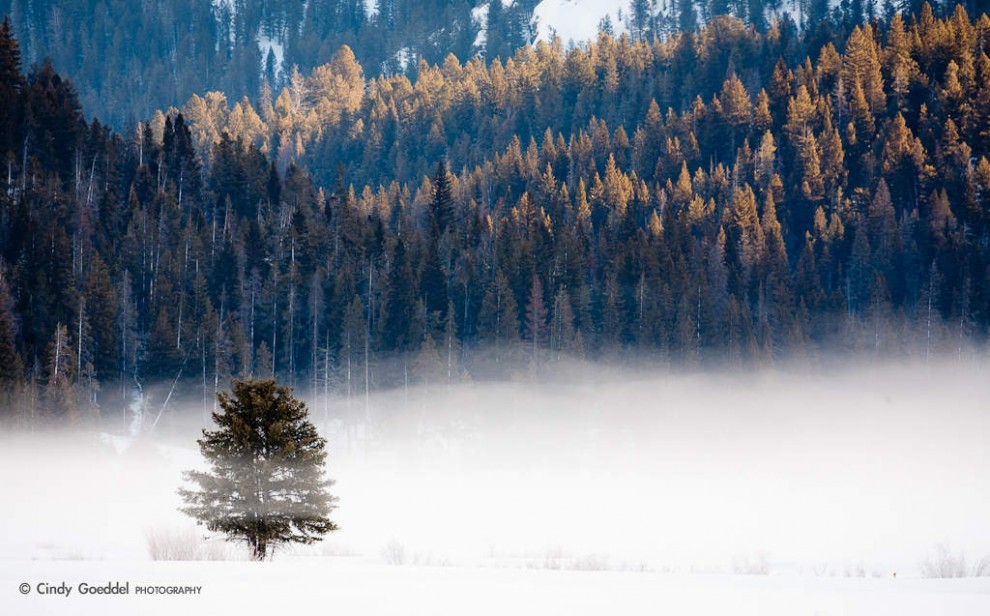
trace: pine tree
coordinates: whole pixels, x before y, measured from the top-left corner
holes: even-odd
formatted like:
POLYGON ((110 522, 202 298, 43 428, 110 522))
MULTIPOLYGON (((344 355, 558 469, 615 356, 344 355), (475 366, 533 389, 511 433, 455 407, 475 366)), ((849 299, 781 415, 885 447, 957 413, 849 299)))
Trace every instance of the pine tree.
POLYGON ((447 280, 445 276, 438 252, 438 246, 433 242, 429 242, 426 247, 421 268, 419 290, 420 296, 424 299, 429 317, 436 323, 442 322, 447 309, 448 299, 447 280))
POLYGON ((381 337, 384 348, 403 351, 413 349, 415 341, 409 332, 412 319, 412 312, 416 299, 415 282, 411 266, 408 259, 404 242, 399 239, 394 250, 385 304, 385 313, 382 322, 381 337))
POLYGON ((584 350, 576 347, 576 332, 573 311, 568 293, 564 287, 560 287, 554 299, 550 327, 549 346, 554 360, 559 360, 563 354, 578 354, 584 350))
POLYGON ((485 293, 478 318, 478 334, 482 340, 494 346, 496 362, 501 362, 511 356, 515 346, 519 341, 519 325, 517 304, 508 281, 504 274, 499 269, 496 273, 493 282, 485 293))
POLYGON ((22 95, 25 83, 21 70, 20 48, 12 32, 9 17, 5 15, 0 28, 0 157, 6 157, 8 152, 13 153, 20 146, 24 108, 24 99, 22 95))
POLYGON ((547 309, 544 297, 542 284, 538 276, 534 274, 530 290, 529 298, 526 308, 526 337, 531 346, 532 357, 535 361, 538 357, 541 346, 545 341, 547 321, 547 309))
POLYGON ((327 491, 334 482, 325 478, 326 443, 309 420, 306 405, 292 397, 290 389, 278 385, 274 380, 244 381, 234 380, 231 393, 218 393, 219 410, 211 415, 217 430, 204 430, 198 442, 201 453, 210 466, 210 472, 188 471, 183 476, 196 487, 178 490, 186 504, 181 510, 211 531, 224 533, 229 539, 246 541, 253 559, 261 560, 273 555, 279 545, 290 543, 312 544, 338 527, 328 516, 335 507, 336 498, 327 491))
POLYGON ((753 116, 753 108, 751 100, 742 83, 736 75, 732 74, 729 79, 724 82, 719 98, 722 104, 723 114, 731 132, 731 144, 734 151, 738 141, 742 139, 748 129, 753 116))
POLYGON ((106 265, 98 255, 94 255, 89 271, 84 284, 83 294, 85 298, 87 316, 93 341, 92 359, 97 377, 101 380, 107 380, 117 368, 119 357, 116 305, 112 284, 106 265))
POLYGON ((76 379, 78 375, 76 360, 77 356, 73 349, 66 325, 58 323, 46 350, 46 372, 43 392, 45 410, 51 420, 70 424, 78 422, 81 418, 76 387, 76 379))
POLYGON ((650 24, 652 16, 652 12, 650 4, 650 0, 632 0, 629 19, 630 21, 630 35, 634 41, 647 41, 651 32, 650 24))
MULTIPOLYGON (((5 277, 0 274, 0 394, 9 394, 23 378, 23 366, 15 344, 15 337, 16 329, 12 311, 13 304, 5 277)), ((8 408, 0 408, 0 413, 8 411, 8 408)), ((3 404, 8 400, 0 400, 3 404)))
POLYGON ((850 35, 847 43, 843 62, 842 75, 847 84, 859 83, 862 87, 866 99, 870 106, 871 111, 875 114, 881 113, 885 109, 886 99, 879 55, 876 43, 873 37, 873 28, 868 24, 861 27, 856 27, 850 35))
POLYGON ((435 225, 437 235, 442 235, 452 221, 454 213, 454 201, 449 174, 445 162, 441 161, 437 165, 432 181, 432 196, 430 212, 431 218, 431 225, 435 225))

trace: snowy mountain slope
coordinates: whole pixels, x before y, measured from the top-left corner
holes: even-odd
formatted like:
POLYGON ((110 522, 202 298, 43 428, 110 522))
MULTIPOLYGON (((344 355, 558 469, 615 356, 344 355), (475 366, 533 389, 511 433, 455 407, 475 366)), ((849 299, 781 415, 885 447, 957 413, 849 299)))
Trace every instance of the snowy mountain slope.
POLYGON ((556 33, 564 42, 571 41, 578 43, 594 39, 599 31, 599 24, 607 17, 611 21, 615 35, 627 30, 624 17, 630 13, 631 0, 542 0, 534 9, 532 22, 536 27, 536 40, 550 40, 556 33))
MULTIPOLYGON (((556 33, 565 43, 569 41, 577 44, 594 39, 597 35, 604 21, 608 21, 615 36, 629 31, 629 24, 632 13, 633 0, 541 0, 534 8, 530 24, 535 40, 550 40, 556 33)), ((788 15, 798 24, 804 19, 803 7, 805 3, 800 0, 781 0, 774 9, 767 3, 765 19, 770 20, 788 15)), ((654 0, 652 4, 653 16, 661 20, 671 20, 675 14, 677 3, 673 0, 654 0)), ((695 0, 694 8, 699 23, 704 23, 708 15, 707 3, 695 0)), ((839 4, 839 0, 829 0, 830 7, 834 8, 839 4)))

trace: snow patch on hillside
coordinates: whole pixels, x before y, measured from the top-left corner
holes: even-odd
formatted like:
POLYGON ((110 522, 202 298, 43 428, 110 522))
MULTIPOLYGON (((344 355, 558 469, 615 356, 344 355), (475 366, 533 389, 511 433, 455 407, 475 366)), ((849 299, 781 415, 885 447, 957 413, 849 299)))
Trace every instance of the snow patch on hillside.
POLYGON ((268 36, 261 28, 256 36, 261 58, 261 63, 260 70, 263 77, 265 73, 268 55, 270 51, 274 53, 275 65, 275 72, 276 80, 283 72, 284 50, 284 46, 280 40, 268 36))
POLYGON ((232 14, 236 14, 236 6, 234 0, 212 0, 211 4, 214 10, 219 10, 225 8, 229 10, 232 14))
MULTIPOLYGON (((788 0, 781 3, 777 10, 766 9, 766 16, 768 20, 781 19, 788 15, 795 24, 800 25, 804 18, 804 12, 800 3, 796 0, 788 0)), ((830 0, 830 6, 834 7, 838 0, 830 0)))
POLYGON ((479 29, 473 44, 474 48, 482 48, 486 45, 487 37, 489 3, 472 8, 471 15, 472 23, 476 25, 479 29))
MULTIPOLYGON (((214 15, 217 20, 218 26, 224 27, 222 20, 226 19, 227 23, 226 25, 228 37, 228 43, 232 46, 236 43, 235 30, 235 20, 237 13, 237 8, 234 0, 212 0, 212 6, 214 15)), ((219 45, 219 40, 216 44, 219 45)))
POLYGON ((592 40, 597 37, 600 22, 607 16, 611 19, 614 34, 618 35, 626 31, 625 19, 629 14, 630 0, 546 0, 542 0, 534 9, 532 21, 536 26, 536 40, 551 40, 555 34, 565 42, 581 43, 592 40))
POLYGON ((399 66, 401 71, 404 72, 408 69, 409 65, 415 60, 416 54, 409 45, 398 50, 395 54, 395 59, 399 66))
MULTIPOLYGON (((601 22, 608 16, 615 36, 628 32, 628 21, 631 15, 631 0, 542 0, 534 9, 531 22, 535 27, 535 40, 549 41, 556 34, 562 41, 580 44, 593 40, 597 37, 601 22)), ((783 0, 775 10, 767 9, 766 20, 771 21, 789 15, 794 22, 800 25, 805 17, 800 0, 783 0)), ((674 0, 658 0, 655 5, 658 17, 670 16, 674 0)), ((706 23, 706 16, 696 4, 696 14, 699 25, 706 23)), ((474 14, 486 16, 488 3, 474 9, 474 14)), ((833 11, 838 5, 838 0, 828 0, 833 11)))

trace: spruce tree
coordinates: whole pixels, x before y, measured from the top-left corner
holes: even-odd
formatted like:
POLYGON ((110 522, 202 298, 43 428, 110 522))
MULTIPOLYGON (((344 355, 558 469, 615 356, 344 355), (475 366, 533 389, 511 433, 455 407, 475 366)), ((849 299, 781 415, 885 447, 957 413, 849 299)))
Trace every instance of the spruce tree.
POLYGON ((531 344, 532 356, 535 361, 546 334, 547 312, 542 285, 538 276, 534 274, 526 310, 526 317, 527 339, 531 344))
POLYGON ((17 351, 15 342, 16 324, 13 317, 12 309, 13 301, 10 295, 5 278, 0 274, 0 395, 11 392, 14 388, 23 378, 23 365, 17 351))
POLYGON ((14 151, 20 145, 24 102, 22 95, 25 83, 21 70, 21 62, 19 45, 12 32, 9 17, 5 15, 0 28, 0 156, 14 151))
POLYGON ((413 317, 412 312, 416 297, 415 281, 411 265, 408 260, 404 242, 399 238, 393 253, 392 264, 385 302, 385 314, 382 320, 381 338, 383 348, 402 351, 411 350, 413 343, 409 328, 413 317))
POLYGON ((310 544, 322 539, 322 535, 338 529, 328 516, 335 507, 336 498, 327 491, 334 481, 325 478, 326 443, 309 420, 307 406, 292 396, 290 389, 269 380, 233 381, 232 393, 218 393, 219 410, 211 415, 218 429, 203 432, 203 438, 198 441, 201 453, 211 466, 210 472, 188 471, 183 475, 197 487, 178 491, 187 504, 182 510, 211 531, 225 533, 230 539, 246 541, 253 559, 262 560, 273 554, 277 546, 286 543, 310 544))
POLYGON ((431 234, 442 235, 452 220, 454 209, 454 198, 450 179, 445 161, 440 161, 437 166, 432 181, 432 197, 430 213, 431 217, 430 224, 436 227, 431 229, 431 234))

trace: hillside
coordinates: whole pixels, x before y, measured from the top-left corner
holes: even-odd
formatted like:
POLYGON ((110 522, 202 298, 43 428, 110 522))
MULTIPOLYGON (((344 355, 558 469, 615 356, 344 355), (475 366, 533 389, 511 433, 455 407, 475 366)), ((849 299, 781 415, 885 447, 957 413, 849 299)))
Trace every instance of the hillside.
MULTIPOLYGON (((679 32, 690 31, 718 14, 732 14, 751 23, 762 33, 777 19, 787 18, 798 31, 829 21, 846 29, 874 17, 888 18, 895 4, 917 13, 921 2, 809 0, 626 0, 607 2, 600 0, 481 0, 177 0, 136 3, 128 0, 0 0, 0 15, 9 14, 24 51, 25 69, 50 56, 57 71, 76 83, 84 111, 121 131, 153 113, 210 90, 224 91, 231 100, 259 98, 265 81, 274 92, 286 85, 295 65, 304 74, 327 61, 344 44, 351 48, 369 76, 403 74, 414 77, 420 60, 439 65, 449 53, 465 61, 473 56, 507 59, 522 45, 559 36, 564 46, 586 44, 603 28, 616 36, 626 33, 636 40, 665 39, 679 32)), ((950 14, 954 3, 936 1, 936 14, 950 14)), ((963 4, 972 15, 978 3, 969 0, 963 4)))
POLYGON ((6 24, 0 37, 0 151, 7 152, 0 207, 5 224, 0 242, 0 384, 19 421, 86 422, 123 405, 132 388, 180 381, 188 394, 206 401, 233 376, 274 374, 295 387, 350 396, 373 388, 552 373, 573 359, 638 357, 679 366, 764 364, 795 356, 820 359, 833 353, 965 357, 985 344, 990 315, 990 98, 989 17, 970 18, 961 7, 945 19, 931 12, 840 33, 824 27, 804 37, 773 27, 764 34, 731 17, 718 17, 693 34, 647 44, 603 35, 582 50, 544 44, 522 48, 504 63, 450 58, 441 66, 421 65, 415 82, 402 75, 367 78, 352 54, 342 48, 331 63, 294 78, 269 107, 210 93, 123 136, 83 117, 75 89, 47 63, 22 76, 18 42, 6 24))

